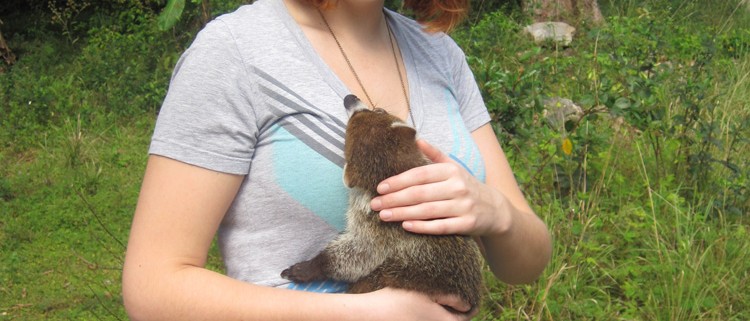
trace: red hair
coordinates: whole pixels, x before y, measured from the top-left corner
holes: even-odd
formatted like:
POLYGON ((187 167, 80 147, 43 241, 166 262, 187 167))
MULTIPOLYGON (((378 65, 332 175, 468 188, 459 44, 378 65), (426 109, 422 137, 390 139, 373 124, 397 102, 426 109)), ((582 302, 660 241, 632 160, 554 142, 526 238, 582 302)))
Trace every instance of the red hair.
MULTIPOLYGON (((404 0, 404 8, 413 12, 417 21, 424 25, 427 31, 434 32, 440 31, 449 32, 459 24, 467 15, 469 4, 468 0, 404 0)), ((312 5, 323 9, 335 6, 336 0, 304 0, 312 5)))

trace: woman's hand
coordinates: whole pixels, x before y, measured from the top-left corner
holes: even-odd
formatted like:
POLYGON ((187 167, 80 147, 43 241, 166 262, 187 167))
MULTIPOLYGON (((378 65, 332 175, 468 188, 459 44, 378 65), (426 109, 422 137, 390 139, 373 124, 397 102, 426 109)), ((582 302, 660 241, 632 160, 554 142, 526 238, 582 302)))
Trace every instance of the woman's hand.
POLYGON ((358 295, 365 299, 362 303, 366 304, 371 312, 366 316, 362 316, 362 319, 387 320, 469 320, 478 313, 477 309, 469 311, 470 305, 462 301, 456 296, 452 296, 444 295, 431 297, 421 293, 416 292, 390 288, 385 288, 374 292, 358 295), (461 313, 451 312, 445 307, 448 307, 461 313))
POLYGON ((380 218, 385 221, 402 221, 403 228, 411 232, 426 234, 459 234, 477 236, 500 234, 509 229, 512 217, 497 210, 504 199, 499 192, 477 180, 461 166, 440 151, 423 140, 418 140, 417 145, 434 164, 418 167, 387 179, 379 184, 377 190, 382 195, 372 199, 371 208, 376 211, 380 211, 380 218))

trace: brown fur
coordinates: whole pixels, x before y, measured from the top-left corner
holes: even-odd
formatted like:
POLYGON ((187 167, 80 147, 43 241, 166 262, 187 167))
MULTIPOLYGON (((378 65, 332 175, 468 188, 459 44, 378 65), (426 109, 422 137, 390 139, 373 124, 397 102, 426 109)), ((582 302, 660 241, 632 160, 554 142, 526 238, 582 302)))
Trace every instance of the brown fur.
POLYGON ((379 219, 378 212, 370 210, 369 201, 377 195, 376 187, 382 180, 412 168, 431 163, 416 147, 416 131, 397 118, 380 109, 372 111, 363 106, 356 98, 348 96, 346 101, 347 109, 354 109, 347 126, 345 145, 346 166, 344 173, 344 182, 351 188, 346 231, 330 242, 324 250, 311 260, 298 263, 282 272, 282 277, 297 282, 332 279, 350 282, 349 293, 365 293, 388 287, 412 290, 430 294, 456 294, 476 309, 480 303, 483 290, 481 266, 481 256, 476 243, 468 236, 448 235, 440 236, 416 234, 405 231, 398 223, 384 222, 379 219))

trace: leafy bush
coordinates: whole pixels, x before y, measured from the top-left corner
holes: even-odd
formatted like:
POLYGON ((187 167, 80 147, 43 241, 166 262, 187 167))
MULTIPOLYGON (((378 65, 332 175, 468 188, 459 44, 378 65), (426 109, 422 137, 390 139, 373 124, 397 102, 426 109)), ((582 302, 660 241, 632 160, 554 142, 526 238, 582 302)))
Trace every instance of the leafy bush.
POLYGON ((742 127, 749 120, 745 112, 726 119, 735 109, 720 107, 727 93, 720 84, 734 84, 739 78, 727 79, 728 75, 736 74, 735 61, 743 54, 748 40, 748 29, 719 30, 712 28, 696 29, 667 9, 640 7, 636 16, 614 16, 602 27, 579 27, 577 40, 569 49, 534 45, 520 32, 523 21, 498 12, 488 15, 479 23, 455 34, 456 40, 465 48, 486 102, 512 156, 519 157, 512 150, 522 150, 541 164, 520 180, 525 183, 551 187, 545 177, 552 177, 560 193, 567 195, 580 190, 597 166, 585 161, 606 150, 614 133, 611 129, 614 124, 625 126, 645 139, 647 150, 654 157, 653 182, 658 185, 665 179, 683 177, 682 195, 711 206, 717 211, 743 212, 748 210, 747 191, 738 187, 748 176, 744 161, 736 152, 747 147, 742 127), (569 123, 562 133, 553 128, 541 129, 545 98, 558 96, 570 97, 584 108, 584 117, 576 123, 569 123), (563 152, 563 143, 573 142, 575 148, 569 153, 563 152), (527 146, 539 146, 534 153, 527 146), (523 179, 542 179, 529 183, 523 179))
POLYGON ((153 114, 163 98, 171 71, 181 49, 190 37, 190 33, 184 33, 177 37, 157 31, 153 22, 154 14, 142 5, 136 5, 117 12, 105 11, 88 15, 87 20, 80 25, 99 24, 89 27, 85 35, 76 34, 86 40, 72 42, 67 38, 60 38, 44 26, 21 33, 13 33, 9 41, 22 43, 16 49, 19 54, 19 60, 8 73, 1 74, 0 91, 4 102, 0 107, 4 117, 0 118, 0 122, 5 130, 0 131, 0 137, 7 137, 3 144, 27 145, 26 138, 33 140, 37 132, 50 125, 61 124, 64 119, 81 116, 87 119, 96 115, 131 116, 143 113, 153 114), (31 41, 23 41, 28 36, 40 37, 31 41))
POLYGON ((157 30, 151 22, 153 16, 145 16, 140 12, 132 12, 127 16, 120 19, 129 21, 118 25, 126 28, 105 26, 89 30, 88 42, 82 51, 79 62, 85 75, 83 85, 84 89, 91 92, 93 103, 104 111, 124 116, 131 116, 146 111, 154 112, 161 103, 168 83, 168 77, 178 57, 174 50, 176 43, 157 30))

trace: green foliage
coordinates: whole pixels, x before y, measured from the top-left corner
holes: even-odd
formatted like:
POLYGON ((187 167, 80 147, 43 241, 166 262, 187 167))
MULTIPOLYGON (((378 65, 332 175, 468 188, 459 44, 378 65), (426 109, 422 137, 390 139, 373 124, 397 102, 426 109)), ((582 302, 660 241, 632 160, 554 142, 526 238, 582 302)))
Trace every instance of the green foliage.
POLYGON ((159 16, 157 20, 159 28, 164 31, 172 27, 179 19, 184 9, 185 5, 185 0, 168 0, 167 5, 159 16))
POLYGON ((77 23, 77 18, 84 10, 90 6, 90 3, 84 0, 67 0, 64 4, 60 5, 54 0, 48 0, 48 8, 51 13, 51 24, 58 25, 61 27, 62 33, 72 43, 78 40, 78 38, 73 39, 73 34, 75 33, 74 28, 79 27, 77 23))
POLYGON ((132 115, 146 111, 154 112, 159 105, 165 93, 169 72, 176 62, 178 56, 173 51, 174 41, 162 36, 154 26, 140 16, 135 15, 128 25, 135 30, 120 30, 110 27, 92 28, 89 32, 89 42, 82 50, 80 64, 86 77, 82 85, 92 93, 93 104, 104 107, 106 111, 121 115, 132 115))
MULTIPOLYGON (((195 10, 188 15, 187 20, 193 19, 200 20, 202 25, 208 22, 213 16, 230 11, 232 11, 241 5, 246 3, 250 3, 254 0, 228 0, 220 1, 198 0, 190 0, 189 2, 185 0, 168 0, 166 5, 157 18, 157 25, 161 31, 166 31, 175 26, 181 19, 185 20, 183 14, 186 6, 200 6, 200 10, 195 10), (198 11, 201 11, 199 16, 198 11), (196 18, 200 16, 200 19, 196 18)), ((189 8, 191 11, 193 8, 189 8)))
MULTIPOLYGON (((709 28, 698 32, 690 26, 671 21, 667 13, 650 13, 644 9, 638 18, 614 17, 606 28, 595 31, 600 51, 616 53, 595 58, 602 66, 599 76, 601 87, 608 96, 616 99, 614 105, 606 104, 615 115, 622 116, 632 126, 645 133, 658 164, 671 163, 673 168, 658 167, 655 173, 657 182, 671 170, 688 181, 682 193, 695 201, 698 194, 704 196, 720 189, 715 183, 722 166, 741 176, 742 172, 735 150, 728 150, 726 146, 746 145, 741 125, 747 122, 747 114, 737 114, 735 108, 722 108, 727 92, 722 88, 727 84, 744 86, 743 82, 732 82, 725 76, 735 74, 738 56, 729 50, 721 50, 726 40, 732 38, 739 44, 749 39, 739 40, 738 32, 726 33, 709 28), (665 146, 674 143, 679 145, 676 151, 667 150, 665 146), (733 114, 738 115, 729 121, 721 119, 733 114), (667 155, 674 157, 668 160, 662 158, 667 155), (634 36, 616 38, 624 34, 634 36), (610 67, 617 72, 607 72, 610 67)), ((719 204, 714 210, 739 213, 748 209, 746 199, 734 204, 719 204)), ((721 194, 713 197, 724 198, 721 194)))
MULTIPOLYGON (((58 39, 55 34, 46 34, 37 40, 24 42, 15 48, 21 53, 21 58, 8 73, 0 75, 3 81, 0 87, 5 102, 0 108, 3 113, 0 123, 5 129, 0 134, 5 144, 27 145, 26 139, 34 140, 34 133, 49 125, 59 124, 67 117, 78 115, 85 117, 101 113, 128 116, 144 113, 154 113, 163 98, 171 71, 179 55, 178 51, 188 39, 189 33, 174 37, 159 32, 153 23, 154 15, 143 7, 135 6, 107 18, 91 15, 90 20, 106 20, 106 24, 89 28, 86 34, 86 41, 75 44, 58 39)), ((23 37, 17 34, 10 41, 23 37)))
POLYGON ((605 10, 624 14, 607 17, 607 24, 600 27, 580 26, 573 44, 567 48, 534 44, 520 33, 525 20, 499 12, 486 15, 482 21, 453 34, 467 55, 517 178, 536 209, 554 232, 555 257, 543 281, 530 286, 514 287, 492 283, 489 306, 480 319, 495 320, 541 319, 584 320, 636 319, 659 320, 744 320, 750 313, 744 293, 750 293, 746 260, 729 258, 748 255, 750 243, 736 235, 746 235, 750 199, 748 195, 748 164, 750 107, 748 103, 750 64, 747 47, 749 27, 746 12, 736 10, 739 1, 714 3, 705 9, 705 2, 683 1, 674 5, 656 1, 630 1, 606 5, 605 10), (543 101, 548 97, 569 97, 584 109, 580 119, 566 123, 564 128, 555 128, 545 121, 543 101), (565 153, 563 143, 572 142, 572 153, 565 153))
POLYGON ((544 75, 544 67, 539 63, 541 48, 528 43, 520 33, 522 28, 520 23, 500 11, 487 14, 485 18, 472 26, 455 32, 453 36, 464 50, 472 67, 488 108, 493 115, 493 120, 503 128, 503 133, 513 135, 520 134, 530 128, 525 126, 525 120, 531 119, 533 114, 540 112, 540 84, 544 75))
MULTIPOLYGON (((736 153, 747 148, 745 124, 749 117, 743 112, 731 117, 738 108, 728 108, 722 100, 729 93, 723 84, 731 84, 734 92, 748 82, 726 78, 743 70, 732 67, 745 58, 749 29, 721 29, 711 25, 697 29, 668 8, 641 6, 636 11, 637 15, 610 17, 606 25, 598 28, 579 27, 577 41, 571 48, 541 47, 526 40, 520 31, 523 21, 498 12, 486 16, 484 20, 454 35, 466 51, 488 107, 499 125, 507 150, 522 145, 539 165, 528 178, 538 182, 521 181, 529 185, 546 182, 545 177, 553 176, 558 192, 574 197, 577 187, 586 186, 594 168, 584 168, 584 162, 603 150, 613 133, 593 126, 613 127, 623 125, 645 138, 649 151, 654 157, 654 180, 658 186, 663 179, 677 176, 682 178, 681 194, 718 212, 744 213, 748 211, 747 190, 739 187, 747 179, 746 161, 736 153), (541 129, 545 98, 558 96, 569 97, 580 104, 585 116, 575 123, 567 123, 564 131, 541 129), (560 157, 561 143, 571 139, 576 147, 570 158, 560 157), (535 142, 539 152, 528 151, 529 142, 535 142)), ((732 99, 731 104, 745 104, 741 101, 732 99)), ((691 5, 683 4, 682 10, 691 5)))

